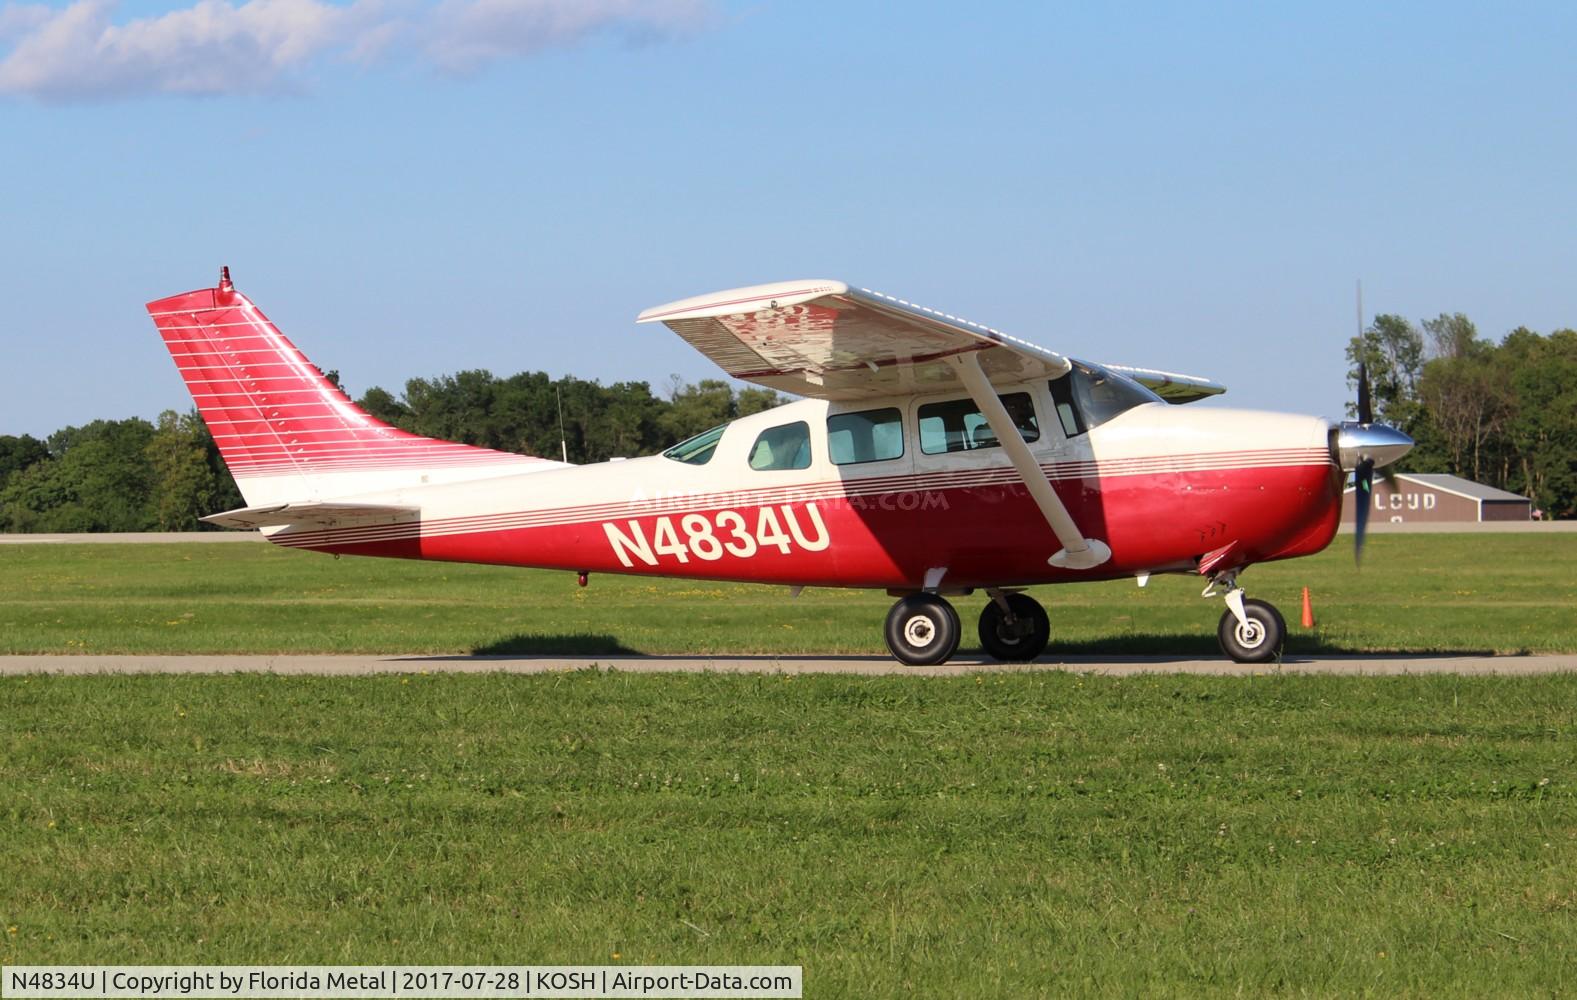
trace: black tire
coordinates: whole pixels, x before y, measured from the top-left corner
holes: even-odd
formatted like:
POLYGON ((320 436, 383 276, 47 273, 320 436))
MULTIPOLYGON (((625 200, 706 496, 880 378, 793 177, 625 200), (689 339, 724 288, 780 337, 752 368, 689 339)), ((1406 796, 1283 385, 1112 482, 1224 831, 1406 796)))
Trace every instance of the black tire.
POLYGON ((1005 662, 1027 662, 1036 659, 1046 648, 1050 635, 1049 619, 1044 609, 1038 601, 1024 594, 1016 593, 1005 597, 1015 621, 1009 623, 1005 612, 995 600, 988 600, 979 617, 978 632, 983 649, 994 659, 1005 662))
POLYGON ((950 602, 943 600, 941 601, 951 618, 953 636, 948 653, 943 662, 952 658, 957 652, 963 635, 961 618, 956 609, 950 602))
POLYGON ((1261 663, 1278 660, 1282 655, 1286 632, 1285 622, 1279 611, 1267 602, 1255 599, 1245 599, 1244 604, 1246 627, 1240 626, 1235 615, 1229 609, 1224 613, 1218 626, 1218 638, 1222 652, 1238 663, 1261 663))
POLYGON ((957 649, 960 639, 960 622, 956 612, 947 601, 938 596, 926 593, 917 593, 903 598, 896 602, 888 614, 884 631, 887 645, 895 658, 908 665, 933 665, 945 662, 957 649))

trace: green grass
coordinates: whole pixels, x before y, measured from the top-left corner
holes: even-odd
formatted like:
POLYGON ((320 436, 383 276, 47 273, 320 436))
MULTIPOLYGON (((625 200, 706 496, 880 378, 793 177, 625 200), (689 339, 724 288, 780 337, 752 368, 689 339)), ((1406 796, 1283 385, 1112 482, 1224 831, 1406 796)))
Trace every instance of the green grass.
MULTIPOLYGON (((261 545, 25 545, 0 547, 0 653, 413 653, 488 652, 593 653, 881 653, 881 621, 891 600, 880 593, 813 589, 790 601, 784 588, 597 575, 583 591, 570 573, 324 556, 261 545)), ((1289 651, 1484 651, 1577 652, 1577 535, 1383 535, 1372 538, 1362 573, 1355 573, 1346 537, 1316 557, 1254 567, 1242 579, 1250 594, 1278 603, 1293 628, 1289 651), (1310 632, 1296 626, 1301 587, 1312 589, 1318 626, 1310 632)), ((1215 629, 1223 604, 1199 599, 1200 579, 1158 576, 1142 591, 1130 581, 1035 588, 1053 619, 1053 654, 1105 651, 1216 654, 1215 629)), ((974 619, 985 599, 958 598, 968 650, 974 646, 974 619)))
POLYGON ((1400 677, 975 675, 961 678, 580 674, 548 676, 0 676, 1 963, 803 963, 808 996, 1260 995, 1565 996, 1577 988, 1577 677, 1400 677))

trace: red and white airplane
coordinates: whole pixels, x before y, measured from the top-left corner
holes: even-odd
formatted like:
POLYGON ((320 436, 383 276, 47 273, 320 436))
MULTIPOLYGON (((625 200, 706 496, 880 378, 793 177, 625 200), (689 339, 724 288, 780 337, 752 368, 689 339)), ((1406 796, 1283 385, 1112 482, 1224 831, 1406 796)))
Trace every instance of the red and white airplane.
POLYGON ((1178 572, 1201 575, 1226 602, 1218 633, 1223 651, 1239 662, 1269 661, 1282 649, 1286 624, 1272 605, 1245 597, 1237 576, 1255 563, 1307 555, 1324 549, 1337 530, 1346 469, 1367 489, 1374 470, 1406 454, 1411 439, 1369 419, 1367 385, 1360 384, 1359 423, 1263 412, 1175 406, 1225 391, 1204 378, 1081 362, 958 317, 835 280, 792 281, 718 292, 648 309, 637 321, 664 323, 734 377, 806 398, 714 428, 657 456, 579 466, 416 436, 378 421, 337 390, 231 282, 226 268, 217 286, 154 301, 147 307, 249 507, 204 518, 222 526, 261 529, 274 544, 334 553, 513 565, 591 571, 809 586, 884 589, 898 599, 886 619, 885 639, 894 656, 910 665, 943 663, 960 644, 961 621, 946 597, 986 591, 978 632, 986 652, 1003 660, 1033 660, 1049 641, 1047 614, 1023 587, 1178 572))

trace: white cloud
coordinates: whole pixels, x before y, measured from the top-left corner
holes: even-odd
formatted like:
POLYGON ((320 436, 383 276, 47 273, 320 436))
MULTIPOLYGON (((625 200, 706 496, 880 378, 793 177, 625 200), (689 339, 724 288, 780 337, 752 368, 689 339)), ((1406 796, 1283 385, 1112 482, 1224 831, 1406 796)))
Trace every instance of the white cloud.
POLYGON ((0 43, 12 38, 24 36, 50 19, 54 10, 45 4, 12 4, 0 8, 0 43))
POLYGON ((466 72, 500 60, 529 56, 546 48, 569 45, 601 32, 637 41, 664 37, 701 26, 708 14, 708 0, 443 0, 435 5, 410 0, 355 0, 347 4, 313 0, 205 0, 161 15, 114 23, 114 0, 74 0, 62 9, 40 4, 8 4, 0 8, 0 93, 57 101, 103 100, 157 94, 213 95, 276 90, 288 86, 320 59, 339 58, 369 62, 396 52, 412 53, 446 72, 466 72))
POLYGON ((549 47, 571 44, 597 33, 614 33, 632 41, 654 40, 700 26, 708 18, 708 7, 700 0, 567 0, 444 0, 432 13, 432 32, 425 48, 431 58, 444 70, 466 72, 498 60, 529 55, 549 47))

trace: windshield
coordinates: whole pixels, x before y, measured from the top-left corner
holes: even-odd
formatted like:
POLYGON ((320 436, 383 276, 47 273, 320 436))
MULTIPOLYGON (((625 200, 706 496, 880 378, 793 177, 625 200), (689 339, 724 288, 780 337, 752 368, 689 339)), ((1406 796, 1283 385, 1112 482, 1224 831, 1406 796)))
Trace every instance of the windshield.
POLYGON ((726 423, 684 441, 662 453, 664 457, 687 464, 704 465, 710 460, 727 426, 726 423))
POLYGON ((1110 420, 1120 414, 1141 404, 1162 401, 1153 392, 1127 377, 1100 367, 1075 361, 1068 374, 1048 383, 1060 421, 1067 436, 1073 437, 1110 420))

